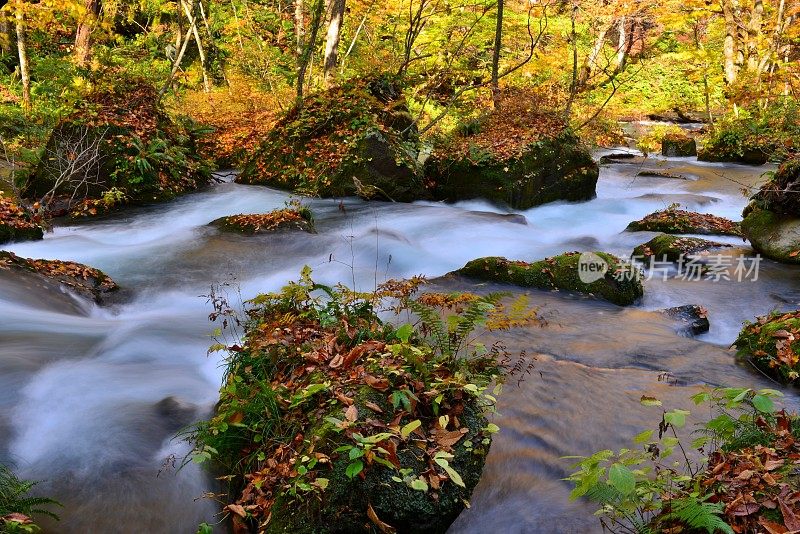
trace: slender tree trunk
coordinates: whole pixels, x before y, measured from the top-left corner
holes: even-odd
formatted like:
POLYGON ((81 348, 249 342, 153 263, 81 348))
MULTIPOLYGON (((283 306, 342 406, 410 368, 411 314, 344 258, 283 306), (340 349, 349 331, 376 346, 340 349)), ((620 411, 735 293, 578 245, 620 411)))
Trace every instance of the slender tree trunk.
POLYGON ((346 3, 345 0, 332 0, 331 5, 331 16, 326 38, 325 54, 324 59, 324 78, 326 85, 330 85, 336 73, 336 68, 338 61, 338 50, 340 41, 341 29, 345 12, 346 3))
POLYGON ((30 70, 27 49, 27 36, 24 9, 22 0, 16 0, 15 11, 17 46, 19 58, 19 68, 23 91, 23 107, 26 112, 30 111, 31 105, 31 89, 30 70))
POLYGON ((758 70, 759 58, 759 52, 758 41, 761 34, 764 8, 763 0, 755 0, 751 17, 747 32, 747 70, 752 72, 758 70))
POLYGON ((602 27, 596 39, 593 47, 586 59, 581 69, 578 80, 578 88, 586 85, 594 72, 597 60, 604 46, 607 34, 611 27, 612 26, 607 25, 602 27))
POLYGON ((574 2, 571 12, 571 27, 570 42, 572 49, 572 78, 570 88, 570 95, 565 110, 566 119, 569 120, 573 103, 577 95, 578 89, 578 60, 576 23, 577 12, 579 8, 578 4, 574 2))
POLYGON ((197 26, 197 21, 194 15, 194 3, 190 6, 188 2, 181 0, 182 7, 192 30, 195 41, 197 47, 200 60, 203 79, 204 90, 206 93, 210 92, 210 82, 208 74, 206 57, 204 49, 197 26))
POLYGON ((173 64, 169 77, 159 93, 159 95, 163 95, 169 88, 179 68, 187 48, 192 36, 194 25, 190 23, 190 25, 183 37, 182 44, 173 64))
POLYGON ((303 46, 298 61, 296 88, 296 103, 298 106, 302 105, 306 73, 310 63, 316 44, 318 31, 321 25, 325 10, 325 4, 324 0, 317 0, 313 9, 309 31, 308 39, 303 46))
POLYGON ((74 53, 75 62, 80 66, 86 65, 91 53, 91 34, 101 9, 101 0, 85 0, 85 6, 86 12, 78 24, 75 40, 74 53))
POLYGON ((731 84, 735 83, 738 73, 736 62, 738 51, 738 31, 735 13, 729 0, 722 0, 721 3, 725 24, 725 36, 723 44, 723 63, 725 80, 727 84, 731 84))
POLYGON ((620 17, 618 24, 619 28, 619 35, 617 49, 615 72, 621 72, 624 70, 626 62, 628 46, 627 17, 624 15, 620 17))
POLYGON ((504 4, 504 0, 497 0, 497 10, 495 34, 492 59, 491 81, 491 85, 494 98, 497 98, 499 87, 499 63, 502 46, 504 4))
POLYGON ((11 53, 11 44, 13 41, 11 34, 10 26, 7 20, 1 17, 0 18, 0 55, 7 55, 11 53))
POLYGON ((299 65, 299 59, 303 53, 305 32, 304 7, 303 0, 294 0, 294 19, 296 43, 296 53, 298 60, 298 67, 299 65))

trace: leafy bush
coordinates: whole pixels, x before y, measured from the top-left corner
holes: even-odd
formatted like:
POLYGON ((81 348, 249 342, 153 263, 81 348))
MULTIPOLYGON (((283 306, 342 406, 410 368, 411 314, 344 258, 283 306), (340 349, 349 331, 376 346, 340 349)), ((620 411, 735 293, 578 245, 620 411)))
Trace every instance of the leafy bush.
POLYGON ((60 505, 54 500, 43 497, 35 497, 30 495, 31 490, 37 483, 21 480, 7 467, 0 463, 0 533, 7 534, 15 534, 34 533, 40 530, 33 522, 31 515, 43 515, 58 519, 54 513, 42 507, 50 505, 60 505))
MULTIPOLYGON (((616 452, 604 450, 587 457, 577 457, 576 471, 566 479, 575 485, 571 498, 586 497, 598 503, 601 523, 612 532, 653 533, 657 532, 704 531, 709 533, 760 532, 767 526, 770 533, 796 529, 800 501, 791 495, 796 476, 793 465, 799 448, 795 441, 800 434, 800 420, 797 415, 777 410, 773 399, 783 394, 770 388, 757 391, 746 388, 718 388, 693 395, 692 400, 699 405, 711 405, 714 418, 699 426, 691 443, 677 433, 685 424, 690 412, 683 410, 664 411, 657 430, 648 430, 635 437, 634 447, 616 452)), ((661 401, 643 395, 642 405, 661 406, 661 401)))

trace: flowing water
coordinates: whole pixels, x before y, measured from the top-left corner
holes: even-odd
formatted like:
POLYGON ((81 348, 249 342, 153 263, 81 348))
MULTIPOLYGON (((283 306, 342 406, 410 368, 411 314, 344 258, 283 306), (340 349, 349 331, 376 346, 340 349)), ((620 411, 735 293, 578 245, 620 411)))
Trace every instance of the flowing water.
MULTIPOLYGON (((529 261, 570 250, 601 250, 625 256, 653 234, 622 232, 629 222, 677 202, 689 209, 738 219, 747 200, 740 189, 757 185, 765 168, 699 163, 692 158, 653 159, 603 166, 595 200, 582 203, 553 203, 508 216, 508 210, 477 201, 452 204, 311 200, 319 233, 247 237, 220 234, 206 223, 226 214, 263 212, 285 205, 286 193, 227 182, 169 203, 69 227, 58 227, 43 240, 7 247, 22 256, 74 260, 103 269, 128 291, 122 303, 100 307, 20 281, 4 273, 0 277, 0 462, 9 463, 24 477, 43 481, 38 490, 65 503, 60 524, 48 526, 54 532, 115 532, 192 533, 200 521, 213 521, 215 504, 199 497, 213 486, 193 464, 177 472, 166 459, 185 455, 186 444, 171 438, 186 425, 210 413, 222 375, 216 357, 206 355, 212 329, 204 296, 213 282, 232 281, 246 297, 282 286, 307 263, 320 283, 343 282, 366 290, 388 277, 440 276, 479 256, 497 255, 529 261), (635 177, 643 167, 683 174, 688 180, 635 177)), ((600 529, 591 505, 568 501, 569 486, 560 480, 569 472, 566 456, 625 446, 631 437, 659 420, 658 409, 641 407, 638 399, 644 394, 656 396, 667 406, 688 407, 687 398, 702 384, 773 386, 749 367, 737 365, 728 347, 743 321, 773 309, 800 308, 800 285, 796 269, 763 260, 757 281, 709 281, 649 280, 642 304, 625 309, 597 301, 549 292, 530 293, 548 324, 503 334, 507 346, 534 359, 535 371, 520 384, 510 382, 501 398, 498 433, 471 504, 452 527, 451 532, 590 532, 600 529), (695 339, 678 335, 675 323, 653 310, 685 304, 700 304, 708 308, 712 331, 695 339)), ((483 290, 491 287, 448 276, 435 284, 448 289, 483 290)), ((748 245, 737 238, 720 238, 734 245, 726 255, 753 254, 748 245)), ((786 405, 795 406, 794 393, 787 391, 786 405)))

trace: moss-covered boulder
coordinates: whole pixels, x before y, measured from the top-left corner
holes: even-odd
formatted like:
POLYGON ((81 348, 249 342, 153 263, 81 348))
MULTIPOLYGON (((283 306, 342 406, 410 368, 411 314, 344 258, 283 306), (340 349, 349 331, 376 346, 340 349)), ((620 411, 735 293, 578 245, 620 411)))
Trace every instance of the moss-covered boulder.
POLYGON ((106 295, 119 289, 118 285, 107 275, 99 270, 79 263, 67 261, 39 259, 29 259, 20 257, 11 252, 5 251, 0 251, 0 269, 10 270, 30 274, 61 285, 78 294, 101 303, 106 295))
POLYGON ((780 262, 800 264, 800 157, 785 161, 770 179, 752 198, 751 202, 743 213, 742 230, 754 248, 765 256, 780 262))
POLYGON ((298 230, 310 233, 315 233, 312 214, 308 209, 295 209, 287 208, 272 211, 264 214, 241 214, 222 217, 215 220, 209 224, 217 227, 222 231, 250 235, 278 232, 288 230, 298 230))
POLYGON ((518 286, 549 290, 557 289, 582 293, 592 295, 622 306, 633 304, 643 295, 643 287, 639 270, 623 262, 613 255, 601 252, 589 253, 572 252, 534 262, 514 261, 499 257, 486 257, 470 261, 455 273, 477 279, 513 284, 518 286))
POLYGON ((633 252, 633 257, 644 259, 654 258, 659 261, 671 261, 676 262, 682 258, 689 256, 698 254, 712 249, 725 247, 730 245, 710 241, 698 238, 684 237, 666 234, 660 234, 649 241, 636 247, 633 252))
POLYGON ((339 534, 389 532, 444 533, 464 507, 479 479, 496 427, 486 420, 494 405, 494 398, 483 393, 503 379, 503 369, 495 356, 461 342, 491 310, 499 310, 500 296, 426 294, 412 298, 424 280, 389 281, 372 294, 357 293, 341 285, 333 288, 314 283, 306 267, 299 281, 290 283, 279 293, 260 295, 248 302, 245 342, 227 348, 225 380, 213 416, 195 429, 195 461, 210 461, 230 484, 226 511, 232 519, 234 532, 339 534), (420 328, 385 324, 375 312, 391 302, 399 314, 416 310, 420 317, 420 328), (460 329, 452 336, 441 332, 455 319, 460 329))
POLYGON ((383 77, 348 82, 341 86, 306 97, 300 106, 295 106, 275 125, 246 164, 237 179, 239 183, 265 185, 323 197, 357 196, 404 201, 411 201, 428 197, 423 181, 421 168, 417 161, 417 131, 402 94, 391 79, 383 77))
POLYGON ((668 134, 663 137, 661 142, 662 156, 673 157, 697 156, 697 149, 695 140, 691 137, 681 134, 668 134))
POLYGON ((599 173, 598 166, 587 149, 557 114, 537 111, 535 99, 512 92, 503 96, 494 111, 485 117, 473 128, 463 128, 459 135, 436 147, 425 163, 426 177, 435 199, 453 201, 482 198, 518 209, 525 209, 538 205, 559 200, 580 201, 590 200, 596 196, 596 185, 599 173))
POLYGON ((777 312, 757 318, 754 322, 745 324, 734 344, 738 350, 737 354, 741 357, 750 359, 753 363, 766 373, 786 381, 793 382, 800 376, 800 311, 786 312, 777 312))
POLYGON ((36 217, 29 211, 11 199, 0 195, 0 244, 16 241, 35 240, 43 239, 43 229, 36 221, 36 217))
POLYGON ((725 218, 712 215, 693 212, 672 208, 668 209, 652 213, 640 220, 631 222, 626 229, 630 231, 646 231, 661 232, 671 234, 727 235, 742 236, 740 224, 725 218))
POLYGON ((210 169, 197 152, 196 145, 199 130, 188 123, 179 123, 169 116, 161 104, 157 91, 147 80, 135 79, 118 80, 113 87, 95 91, 83 99, 75 112, 58 123, 51 134, 38 167, 28 180, 24 192, 26 197, 40 201, 55 214, 71 212, 76 215, 92 215, 126 204, 146 203, 173 198, 179 194, 196 189, 210 181, 210 169))

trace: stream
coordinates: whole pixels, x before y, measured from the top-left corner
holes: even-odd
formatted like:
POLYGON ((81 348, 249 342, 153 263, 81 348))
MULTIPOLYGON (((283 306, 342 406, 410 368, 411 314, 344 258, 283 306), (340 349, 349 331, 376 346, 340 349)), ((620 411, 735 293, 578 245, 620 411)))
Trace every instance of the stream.
MULTIPOLYGON (((194 463, 177 470, 168 458, 182 459, 188 448, 174 434, 212 411, 222 375, 218 356, 206 354, 212 329, 205 296, 213 283, 228 282, 233 298, 238 287, 245 298, 280 288, 307 264, 319 283, 341 282, 367 291, 383 280, 422 274, 435 279, 475 258, 494 255, 529 261, 572 250, 601 250, 624 257, 655 234, 623 231, 629 222, 677 202, 684 208, 739 220, 747 199, 740 189, 760 184, 765 167, 701 163, 692 158, 649 157, 645 162, 602 165, 596 200, 582 203, 554 203, 519 212, 528 224, 504 209, 478 200, 451 205, 423 202, 411 204, 310 199, 318 232, 248 237, 221 234, 206 223, 223 215, 265 212, 285 205, 286 192, 225 182, 166 204, 130 210, 108 218, 57 228, 40 242, 16 243, 6 248, 24 257, 72 260, 105 270, 128 294, 120 303, 102 307, 22 283, 0 270, 0 462, 9 464, 25 479, 43 480, 36 491, 62 501, 61 522, 45 524, 48 531, 63 533, 194 533, 200 521, 215 522, 216 503, 202 496, 214 485, 194 463), (642 169, 682 174, 689 179, 636 177, 642 169)), ((660 421, 660 408, 640 406, 641 395, 656 396, 669 408, 694 409, 688 397, 704 384, 776 387, 750 367, 736 363, 730 345, 744 321, 774 310, 800 308, 800 282, 797 269, 762 259, 756 280, 685 281, 655 277, 646 283, 642 303, 627 309, 582 297, 539 291, 530 294, 546 324, 500 334, 511 352, 525 351, 536 367, 519 385, 515 379, 506 385, 495 421, 500 427, 470 506, 450 528, 452 533, 600 532, 592 504, 568 501, 569 461, 561 457, 627 446, 634 435, 660 421), (693 339, 677 334, 675 322, 655 310, 695 303, 708 308, 711 331, 693 339)), ((494 289, 492 285, 447 276, 433 281, 434 288, 462 291, 494 289)), ((712 238, 735 245, 724 252, 733 257, 754 253, 740 238, 712 238)), ((784 405, 797 407, 796 393, 787 389, 784 405)))

